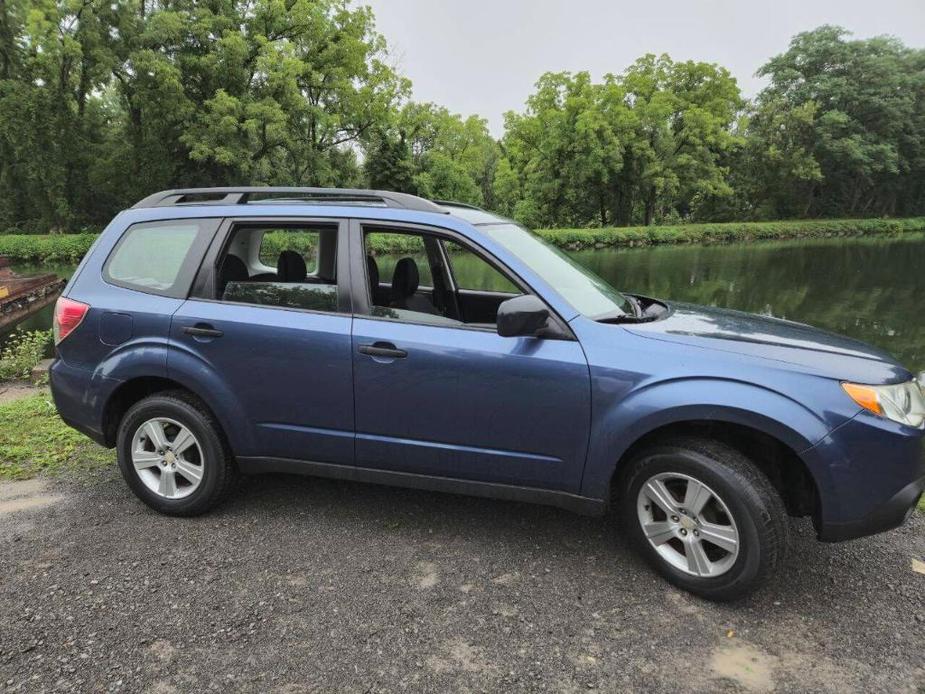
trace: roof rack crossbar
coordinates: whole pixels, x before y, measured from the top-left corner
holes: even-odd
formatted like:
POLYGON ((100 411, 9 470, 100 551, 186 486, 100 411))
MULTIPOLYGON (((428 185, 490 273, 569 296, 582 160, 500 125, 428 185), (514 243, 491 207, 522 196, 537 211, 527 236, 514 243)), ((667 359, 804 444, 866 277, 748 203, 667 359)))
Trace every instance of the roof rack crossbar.
POLYGON ((431 201, 410 194, 376 190, 305 187, 272 187, 246 186, 238 187, 194 188, 165 190, 151 195, 136 203, 132 208, 147 208, 184 205, 226 205, 245 204, 251 201, 252 196, 292 195, 305 198, 307 203, 313 199, 326 201, 363 202, 378 202, 388 207, 447 214, 447 211, 431 201))

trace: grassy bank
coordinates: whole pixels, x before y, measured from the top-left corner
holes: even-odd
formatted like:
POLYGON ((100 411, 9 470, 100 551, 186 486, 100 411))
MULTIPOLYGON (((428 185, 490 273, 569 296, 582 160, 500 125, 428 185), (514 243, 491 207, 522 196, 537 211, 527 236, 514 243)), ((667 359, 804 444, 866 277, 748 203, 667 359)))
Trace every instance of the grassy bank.
POLYGON ((746 222, 668 226, 630 227, 613 227, 594 229, 544 229, 537 232, 545 238, 559 247, 575 250, 582 248, 694 243, 750 242, 750 241, 833 237, 838 236, 893 236, 905 233, 925 231, 925 218, 902 219, 826 220, 804 220, 773 222, 746 222))
POLYGON ((40 474, 58 474, 66 472, 83 472, 114 464, 114 454, 96 445, 85 436, 66 426, 58 416, 49 394, 43 392, 0 405, 0 479, 28 479, 40 474))
MULTIPOLYGON (((558 247, 573 249, 669 244, 739 242, 781 239, 822 238, 838 236, 893 236, 905 233, 925 231, 925 218, 902 219, 824 220, 804 220, 777 222, 747 222, 639 227, 613 227, 582 229, 542 229, 537 232, 558 247)), ((96 237, 95 233, 43 235, 0 234, 0 254, 18 262, 78 262, 87 251, 96 237)), ((411 238, 392 235, 373 235, 371 245, 374 253, 413 252, 417 247, 411 238)), ((286 235, 280 232, 270 242, 283 248, 286 235)))
POLYGON ((14 261, 36 263, 40 262, 61 263, 76 263, 85 255, 96 238, 97 234, 87 233, 77 234, 36 235, 8 234, 0 234, 0 256, 5 256, 14 261))

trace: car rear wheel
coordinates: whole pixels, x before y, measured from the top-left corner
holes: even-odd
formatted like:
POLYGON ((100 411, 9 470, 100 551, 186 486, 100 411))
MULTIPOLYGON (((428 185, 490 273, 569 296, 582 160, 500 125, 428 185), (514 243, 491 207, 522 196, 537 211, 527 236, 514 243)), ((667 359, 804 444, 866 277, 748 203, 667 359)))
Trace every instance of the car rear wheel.
POLYGON ((123 417, 117 435, 117 447, 120 470, 132 491, 151 508, 168 515, 189 516, 201 514, 213 507, 227 495, 237 477, 236 465, 225 444, 219 427, 205 407, 195 399, 182 392, 166 392, 150 396, 133 405, 123 417))
POLYGON ((772 574, 782 561, 789 543, 789 524, 782 500, 766 476, 745 456, 737 450, 719 442, 692 438, 667 441, 647 449, 632 461, 624 477, 621 498, 621 516, 634 544, 644 557, 672 583, 686 590, 712 600, 733 600, 752 592, 772 574))

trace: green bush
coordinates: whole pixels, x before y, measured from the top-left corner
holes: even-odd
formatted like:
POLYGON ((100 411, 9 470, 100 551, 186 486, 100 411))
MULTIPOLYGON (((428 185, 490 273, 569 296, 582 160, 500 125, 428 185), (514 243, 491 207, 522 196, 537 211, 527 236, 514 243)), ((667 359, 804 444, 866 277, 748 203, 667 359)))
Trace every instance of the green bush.
POLYGON ((0 256, 5 256, 15 261, 24 262, 41 262, 76 263, 85 255, 97 237, 97 234, 87 233, 75 234, 35 235, 13 234, 0 234, 0 256))
POLYGON ((0 354, 0 380, 27 378, 31 375, 32 370, 44 357, 52 341, 52 330, 43 331, 13 332, 0 354))

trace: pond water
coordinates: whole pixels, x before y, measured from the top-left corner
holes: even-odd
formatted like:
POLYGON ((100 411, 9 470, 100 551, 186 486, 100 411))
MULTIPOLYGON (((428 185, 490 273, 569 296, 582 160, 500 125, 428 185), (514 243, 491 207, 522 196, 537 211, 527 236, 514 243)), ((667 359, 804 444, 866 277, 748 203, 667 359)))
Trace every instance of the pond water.
MULTIPOLYGON (((620 289, 667 299, 745 310, 809 323, 819 327, 855 337, 889 350, 911 369, 925 370, 925 235, 890 239, 860 238, 701 246, 692 245, 579 251, 571 255, 620 289)), ((51 306, 17 326, 21 329, 50 328, 51 306)), ((18 266, 13 267, 19 273, 50 271, 69 277, 75 266, 18 266)), ((479 272, 465 257, 454 258, 455 270, 459 276, 479 272)), ((481 284, 488 278, 471 278, 473 286, 481 284)), ((379 262, 384 271, 391 263, 385 257, 379 262)))

